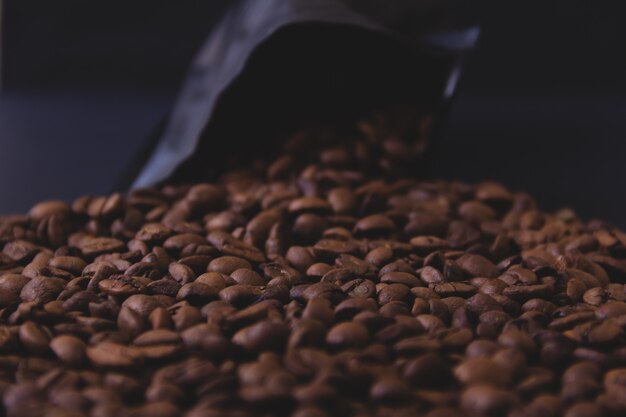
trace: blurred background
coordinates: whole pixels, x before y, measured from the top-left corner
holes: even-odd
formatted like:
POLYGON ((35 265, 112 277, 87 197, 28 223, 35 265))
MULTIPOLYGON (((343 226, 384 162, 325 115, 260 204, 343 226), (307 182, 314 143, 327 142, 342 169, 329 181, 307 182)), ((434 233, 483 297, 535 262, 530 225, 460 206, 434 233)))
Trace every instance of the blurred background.
MULTIPOLYGON (((231 2, 227 0, 160 0, 123 2, 117 0, 87 2, 76 0, 4 0, 2 5, 0 119, 0 214, 25 211, 36 201, 49 198, 72 199, 83 194, 104 194, 113 190, 151 134, 168 113, 194 54, 231 2)), ((569 205, 587 220, 598 216, 626 229, 626 171, 623 167, 626 154, 626 31, 624 6, 616 0, 531 0, 510 2, 480 1, 470 11, 481 24, 481 37, 468 65, 443 133, 436 144, 432 176, 467 181, 498 179, 513 189, 529 191, 547 210, 569 205)))

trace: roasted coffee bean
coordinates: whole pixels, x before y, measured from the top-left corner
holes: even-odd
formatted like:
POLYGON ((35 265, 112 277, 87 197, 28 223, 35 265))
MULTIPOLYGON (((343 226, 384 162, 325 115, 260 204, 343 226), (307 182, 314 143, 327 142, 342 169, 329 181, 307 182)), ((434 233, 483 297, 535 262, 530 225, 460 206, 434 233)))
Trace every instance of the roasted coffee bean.
POLYGON ((392 284, 386 285, 379 291, 378 296, 378 302, 382 305, 395 301, 406 302, 409 298, 411 293, 409 288, 402 284, 398 284, 394 283, 392 284))
POLYGON ((79 366, 83 364, 86 359, 86 345, 82 340, 74 336, 68 335, 61 335, 52 339, 50 343, 50 347, 55 354, 62 362, 71 366, 79 366))
POLYGON ((392 284, 402 284, 410 288, 412 287, 421 286, 421 282, 415 275, 403 272, 389 272, 380 277, 380 282, 392 284))
POLYGON ((179 251, 183 250, 187 246, 193 244, 198 245, 202 245, 206 244, 206 240, 198 234, 194 233, 182 233, 180 234, 174 235, 166 239, 163 244, 163 248, 167 249, 169 251, 179 251))
POLYGON ((196 278, 195 282, 204 284, 212 287, 219 291, 226 286, 226 282, 227 276, 223 274, 215 272, 209 272, 201 275, 196 278))
POLYGON ((149 282, 146 286, 146 293, 154 295, 164 295, 172 297, 176 297, 176 296, 182 285, 173 279, 165 278, 149 282))
POLYGON ((27 302, 34 302, 41 304, 54 300, 63 290, 66 283, 63 279, 39 276, 33 278, 24 285, 20 293, 20 300, 27 302))
POLYGON ((359 248, 356 242, 352 240, 343 240, 324 238, 316 243, 313 248, 316 255, 323 259, 333 259, 343 254, 353 254, 357 252, 359 248))
POLYGON ((83 237, 78 243, 79 248, 85 257, 89 258, 108 253, 117 252, 123 250, 125 247, 125 243, 117 239, 104 237, 83 237))
POLYGON ((218 297, 219 290, 214 287, 198 282, 193 282, 184 285, 181 287, 176 296, 176 301, 186 301, 193 305, 204 305, 209 301, 217 299, 218 297))
POLYGON ((569 209, 545 214, 527 193, 512 193, 497 183, 468 184, 441 181, 421 182, 406 173, 424 143, 409 141, 410 136, 427 130, 428 118, 401 112, 391 117, 382 113, 351 128, 306 130, 293 134, 274 161, 260 154, 256 160, 221 172, 217 183, 170 185, 134 190, 130 194, 79 198, 71 206, 55 200, 35 205, 27 216, 0 217, 0 386, 5 414, 12 416, 260 416, 429 416, 566 417, 625 414, 626 312, 626 234, 601 221, 583 222, 569 209))
POLYGON ((480 255, 471 254, 467 254, 460 257, 457 262, 465 274, 469 276, 474 276, 492 278, 498 277, 498 270, 492 262, 480 255))
POLYGON ((127 336, 131 337, 136 335, 140 333, 144 330, 146 326, 146 322, 144 318, 138 313, 131 309, 127 307, 122 307, 117 317, 117 326, 120 332, 127 336))
POLYGON ((357 298, 369 298, 373 297, 376 292, 376 286, 372 281, 364 279, 355 279, 357 280, 352 280, 342 285, 341 289, 348 297, 357 298))
POLYGON ((340 349, 351 348, 357 348, 364 347, 369 339, 369 334, 366 328, 362 324, 345 322, 336 325, 329 331, 326 337, 326 341, 329 346, 340 349))
POLYGON ((185 301, 179 303, 168 308, 168 312, 172 313, 172 320, 176 329, 179 331, 182 331, 198 323, 202 320, 202 316, 200 311, 196 308, 190 305, 185 301))
POLYGON ((12 293, 19 294, 24 286, 30 281, 30 278, 19 274, 7 273, 0 276, 0 289, 7 291, 12 293))
POLYGON ((153 329, 158 329, 163 328, 168 329, 175 327, 171 317, 169 313, 165 308, 161 307, 157 307, 149 314, 148 319, 153 329))
POLYGON ((295 199, 290 203, 288 209, 290 213, 297 213, 310 212, 322 214, 327 214, 331 209, 330 203, 320 198, 314 197, 300 197, 302 198, 295 199))
POLYGON ((145 292, 150 281, 149 279, 141 277, 134 277, 119 275, 115 275, 103 280, 99 282, 98 286, 101 291, 109 295, 123 297, 127 297, 131 295, 145 292))
POLYGON ((178 333, 171 330, 163 329, 155 329, 143 333, 136 337, 133 342, 133 345, 138 347, 140 352, 141 356, 147 359, 157 360, 175 356, 182 350, 182 340, 178 333))
POLYGON ((229 275, 233 272, 238 269, 252 269, 251 264, 246 260, 240 257, 230 256, 223 256, 215 259, 210 262, 207 268, 207 272, 217 272, 229 275))
POLYGON ((195 280, 196 277, 194 271, 188 266, 181 263, 171 263, 168 268, 169 273, 175 281, 177 281, 180 285, 184 285, 191 282, 195 280))
POLYGON ((363 218, 356 223, 354 230, 357 235, 370 236, 376 236, 387 235, 395 230, 395 225, 391 219, 386 216, 378 214, 374 214, 363 218))
POLYGON ((242 268, 234 271, 230 274, 230 278, 237 284, 244 284, 256 286, 264 285, 266 283, 264 279, 256 272, 250 269, 242 268))
POLYGON ((464 411, 471 414, 491 416, 505 415, 506 412, 516 404, 518 400, 514 394, 501 388, 485 385, 472 385, 464 391, 461 397, 461 406, 464 411))
POLYGON ((2 253, 6 256, 13 261, 20 263, 24 263, 30 261, 39 251, 39 249, 34 243, 23 240, 14 240, 16 241, 11 241, 5 244, 2 253))
POLYGON ((49 217, 53 215, 61 215, 66 216, 70 214, 71 210, 70 206, 65 202, 58 200, 52 200, 39 203, 32 207, 28 213, 29 217, 36 221, 39 221, 45 218, 49 217))
POLYGON ((126 368, 138 365, 141 361, 140 352, 135 348, 108 342, 102 342, 92 347, 88 347, 86 351, 87 356, 94 366, 109 368, 126 368))
POLYGON ((456 378, 463 384, 490 384, 498 387, 507 386, 511 383, 512 378, 512 374, 510 366, 500 364, 494 360, 479 357, 470 359, 458 365, 454 372, 456 378))
POLYGON ((128 297, 121 305, 122 307, 126 307, 130 309, 138 314, 143 318, 147 318, 152 311, 157 308, 165 306, 171 303, 171 301, 164 301, 164 299, 159 298, 156 296, 150 296, 142 294, 138 294, 128 297))
POLYGON ((407 363, 404 372, 404 376, 412 383, 419 387, 428 388, 428 387, 437 388, 445 387, 449 382, 452 375, 448 363, 435 353, 426 353, 407 363))
POLYGON ((62 269, 67 271, 71 273, 76 276, 80 275, 83 270, 87 265, 85 261, 80 258, 73 256, 58 256, 53 258, 49 261, 49 265, 53 267, 62 269))
POLYGON ((240 257, 254 263, 260 263, 266 260, 265 256, 261 251, 254 247, 234 238, 230 235, 221 231, 213 231, 207 237, 208 241, 216 248, 225 255, 236 256, 240 257))
POLYGON ((233 336, 232 342, 236 345, 240 346, 246 350, 254 352, 269 350, 282 350, 284 346, 289 333, 288 327, 282 323, 269 321, 261 321, 253 325, 242 329, 233 336))

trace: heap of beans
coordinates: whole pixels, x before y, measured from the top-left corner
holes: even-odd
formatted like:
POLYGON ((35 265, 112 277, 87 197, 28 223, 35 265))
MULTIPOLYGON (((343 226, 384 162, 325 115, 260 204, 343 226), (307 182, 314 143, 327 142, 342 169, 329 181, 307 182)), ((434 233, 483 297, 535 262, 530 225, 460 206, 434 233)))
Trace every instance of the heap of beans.
POLYGON ((294 135, 279 155, 267 163, 256 161, 224 173, 216 182, 136 190, 126 196, 82 197, 70 204, 50 200, 36 205, 26 214, 0 219, 0 391, 6 416, 239 417, 280 416, 308 417, 427 416, 589 417, 626 415, 626 234, 600 221, 584 223, 570 210, 542 213, 528 194, 511 192, 497 183, 422 182, 401 173, 421 151, 421 140, 407 141, 406 136, 422 138, 429 120, 402 127, 378 116, 347 130, 311 129, 294 135))

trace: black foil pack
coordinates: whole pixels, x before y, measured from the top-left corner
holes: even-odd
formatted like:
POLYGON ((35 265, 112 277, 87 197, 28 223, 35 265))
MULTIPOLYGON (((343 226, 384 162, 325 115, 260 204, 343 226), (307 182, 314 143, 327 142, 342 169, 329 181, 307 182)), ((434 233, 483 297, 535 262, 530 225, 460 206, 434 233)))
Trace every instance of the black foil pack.
POLYGON ((193 62, 172 112, 157 133, 152 147, 133 182, 132 188, 151 186, 166 181, 191 181, 204 179, 224 168, 230 156, 242 153, 256 154, 274 146, 284 135, 308 120, 345 120, 368 111, 399 103, 414 105, 435 115, 435 127, 440 125, 456 89, 466 56, 477 41, 479 27, 459 22, 457 3, 447 1, 248 0, 235 3, 210 35, 193 62))

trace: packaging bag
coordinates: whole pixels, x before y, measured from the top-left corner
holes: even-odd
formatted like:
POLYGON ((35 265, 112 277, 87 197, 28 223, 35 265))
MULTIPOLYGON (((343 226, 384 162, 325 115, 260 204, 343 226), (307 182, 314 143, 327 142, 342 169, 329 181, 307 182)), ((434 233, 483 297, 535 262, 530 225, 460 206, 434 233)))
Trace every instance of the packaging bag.
POLYGON ((235 3, 210 35, 193 62, 172 112, 157 132, 144 161, 138 161, 138 172, 132 183, 132 188, 145 187, 168 181, 191 181, 218 173, 230 156, 243 153, 255 153, 275 146, 275 141, 305 119, 345 119, 369 110, 397 103, 415 104, 432 112, 439 127, 454 94, 467 56, 478 39, 479 27, 457 17, 461 13, 456 2, 442 1, 248 0, 235 3))

